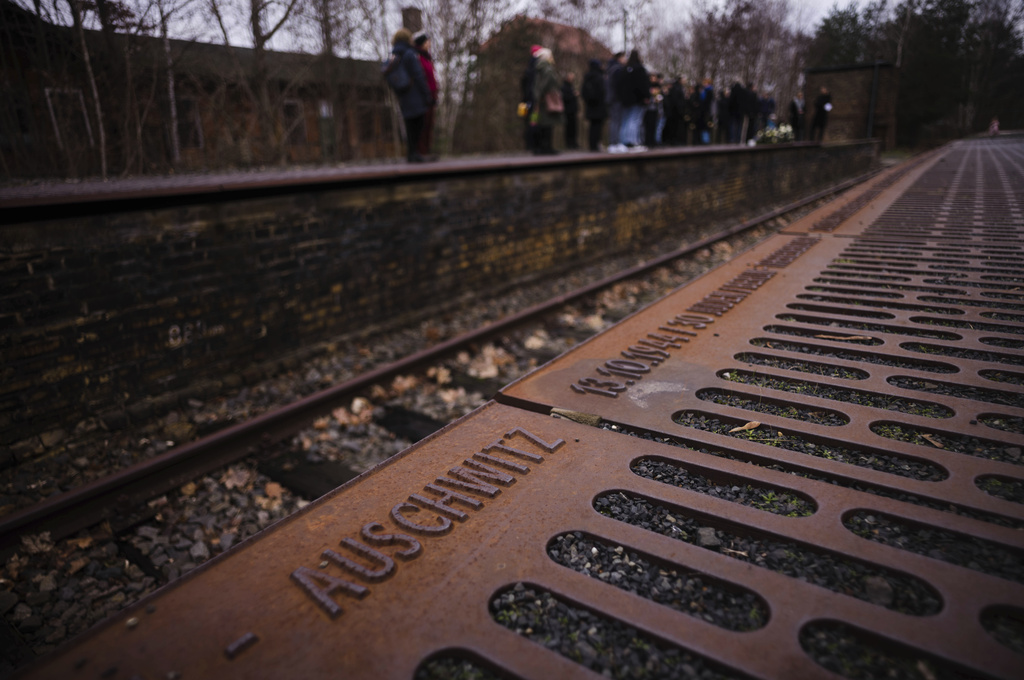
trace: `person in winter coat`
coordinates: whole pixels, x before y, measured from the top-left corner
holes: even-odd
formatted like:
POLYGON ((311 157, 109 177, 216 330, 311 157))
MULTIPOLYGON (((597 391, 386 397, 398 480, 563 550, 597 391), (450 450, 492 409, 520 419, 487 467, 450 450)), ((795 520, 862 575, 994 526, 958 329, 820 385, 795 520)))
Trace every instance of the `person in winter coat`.
POLYGON ((710 79, 705 77, 698 92, 698 113, 695 123, 695 137, 694 144, 710 144, 714 126, 715 93, 714 88, 710 79))
POLYGON ((577 129, 577 125, 579 110, 578 98, 575 88, 575 73, 567 72, 562 85, 562 95, 564 110, 564 126, 565 148, 573 150, 579 149, 577 129))
POLYGON ((795 141, 803 141, 804 135, 805 117, 806 113, 804 96, 802 91, 798 91, 790 103, 789 108, 789 121, 794 133, 795 141))
POLYGON ((661 79, 658 75, 651 74, 647 100, 642 116, 641 143, 648 147, 658 146, 658 130, 663 114, 663 99, 661 79))
POLYGON ((744 127, 744 102, 746 98, 746 90, 738 80, 731 85, 728 103, 728 111, 730 123, 729 144, 743 143, 744 127))
POLYGON ((624 71, 625 54, 620 52, 615 54, 609 62, 606 71, 606 101, 608 108, 609 130, 609 150, 620 145, 619 137, 621 128, 623 108, 618 96, 618 86, 624 71))
POLYGON ((816 98, 814 104, 814 113, 810 133, 810 141, 823 141, 823 139, 827 125, 828 115, 832 108, 831 95, 827 87, 821 86, 820 93, 816 98))
POLYGON ((425 34, 419 34, 414 41, 431 96, 430 103, 425 114, 423 131, 418 146, 418 153, 425 157, 430 156, 432 147, 434 122, 437 101, 438 87, 433 63, 430 51, 430 37, 425 34))
POLYGON ((405 123, 408 150, 407 157, 409 162, 424 162, 425 158, 417 151, 425 120, 425 115, 433 99, 417 51, 412 45, 412 34, 408 29, 398 29, 394 35, 392 52, 397 62, 393 67, 404 69, 409 76, 412 84, 402 92, 396 92, 401 113, 405 123))
POLYGON ((536 53, 543 48, 539 45, 531 45, 531 54, 528 64, 520 79, 520 101, 526 105, 526 115, 524 119, 524 146, 527 151, 534 151, 537 145, 536 138, 537 129, 531 120, 534 109, 533 88, 536 71, 537 58, 536 53))
POLYGON ((553 127, 560 121, 562 114, 560 80, 555 70, 553 55, 549 49, 543 47, 535 53, 537 59, 533 87, 534 110, 530 121, 535 123, 537 147, 533 150, 536 155, 552 155, 557 153, 553 147, 553 127))
POLYGON ((729 102, 731 95, 731 91, 728 87, 720 91, 716 103, 716 114, 715 137, 718 144, 725 144, 730 143, 731 125, 732 126, 729 108, 729 102))
POLYGON ((685 145, 686 92, 685 78, 677 77, 673 81, 665 97, 664 104, 664 114, 666 121, 663 133, 663 143, 667 146, 674 146, 685 145))
POLYGON ((617 95, 623 106, 623 119, 620 134, 620 146, 614 150, 621 152, 628 149, 636 151, 646 151, 641 139, 641 128, 644 112, 650 97, 650 78, 640 59, 638 51, 632 50, 618 84, 617 95))
POLYGON ((744 92, 744 120, 746 133, 741 143, 747 143, 751 140, 755 139, 758 131, 760 108, 760 100, 757 89, 752 82, 748 82, 744 92))
POLYGON ((770 120, 774 121, 777 107, 775 99, 768 93, 759 99, 759 129, 768 129, 770 120))
POLYGON ((589 123, 588 138, 588 147, 590 151, 599 151, 604 122, 608 114, 606 85, 600 61, 595 59, 589 62, 589 69, 584 77, 581 95, 585 105, 585 115, 589 123))

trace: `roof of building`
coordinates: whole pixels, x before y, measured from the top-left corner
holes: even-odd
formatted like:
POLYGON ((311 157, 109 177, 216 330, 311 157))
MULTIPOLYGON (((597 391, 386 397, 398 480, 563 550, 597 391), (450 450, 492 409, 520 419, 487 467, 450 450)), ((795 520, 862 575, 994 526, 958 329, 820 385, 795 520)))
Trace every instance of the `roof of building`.
POLYGON ((885 68, 893 67, 894 63, 887 61, 874 61, 855 64, 815 67, 803 69, 805 73, 819 73, 834 72, 856 70, 872 69, 876 67, 885 68))
POLYGON ((586 58, 607 59, 613 55, 610 49, 583 29, 543 19, 518 15, 505 24, 481 46, 481 51, 485 51, 502 41, 503 36, 511 31, 522 30, 531 31, 542 38, 543 45, 563 54, 574 55, 586 58))

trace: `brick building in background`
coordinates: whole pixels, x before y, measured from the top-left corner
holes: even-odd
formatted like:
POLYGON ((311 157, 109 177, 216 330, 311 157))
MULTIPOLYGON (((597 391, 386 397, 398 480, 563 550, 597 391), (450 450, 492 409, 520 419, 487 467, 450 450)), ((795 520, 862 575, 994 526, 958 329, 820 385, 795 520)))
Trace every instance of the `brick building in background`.
MULTIPOLYGON (((562 76, 571 71, 576 74, 576 89, 580 87, 591 59, 598 59, 605 65, 613 54, 611 50, 583 29, 545 20, 520 15, 506 23, 480 47, 468 97, 461 111, 456 129, 460 132, 452 142, 455 153, 489 153, 518 151, 523 148, 523 121, 516 116, 517 105, 521 101, 520 82, 531 56, 530 47, 536 44, 552 49, 556 70, 562 76)), ((556 134, 556 147, 562 134, 556 134)))
MULTIPOLYGON (((260 66, 265 72, 270 110, 261 123, 251 85, 257 64, 254 49, 171 39, 166 45, 157 37, 114 33, 109 43, 99 31, 84 31, 102 107, 109 175, 154 173, 285 163, 312 163, 388 157, 395 153, 390 98, 376 62, 320 55, 266 51, 260 66), (168 60, 174 77, 173 111, 168 89, 168 60)), ((0 3, 0 178, 79 177, 100 174, 100 124, 79 41, 71 28, 50 23, 6 0, 0 3)))
POLYGON ((807 124, 809 129, 813 115, 813 104, 823 85, 831 92, 833 108, 829 116, 824 142, 829 143, 868 138, 876 138, 882 141, 882 150, 893 149, 896 144, 896 107, 898 90, 899 70, 890 62, 877 62, 865 64, 831 67, 805 69, 805 84, 804 89, 807 106, 807 124))

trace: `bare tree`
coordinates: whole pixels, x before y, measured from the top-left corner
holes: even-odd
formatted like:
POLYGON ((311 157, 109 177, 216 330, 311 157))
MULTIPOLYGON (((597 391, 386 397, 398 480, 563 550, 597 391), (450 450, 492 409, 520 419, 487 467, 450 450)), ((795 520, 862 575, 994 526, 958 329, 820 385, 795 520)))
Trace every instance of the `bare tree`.
POLYGON ((103 110, 87 44, 83 25, 82 8, 79 0, 67 0, 72 16, 74 29, 78 37, 86 75, 93 97, 99 138, 101 171, 102 180, 107 180, 107 151, 103 110))
POLYGON ((727 0, 721 7, 702 0, 695 7, 691 15, 689 31, 692 54, 691 63, 696 78, 711 78, 717 82, 737 80, 754 83, 759 89, 767 87, 772 90, 790 79, 794 66, 794 50, 797 44, 795 32, 789 28, 790 8, 788 0, 727 0))
MULTIPOLYGON (((269 44, 286 25, 300 0, 244 0, 233 5, 229 4, 230 0, 209 0, 209 10, 219 29, 223 43, 231 49, 234 30, 244 29, 250 38, 252 46, 252 63, 247 73, 241 64, 236 51, 230 49, 237 73, 238 83, 249 100, 255 113, 257 127, 262 138, 271 141, 272 146, 277 150, 278 160, 283 162, 285 131, 277 123, 277 108, 274 103, 280 97, 272 97, 267 58, 269 44), (234 19, 236 23, 230 23, 229 19, 234 19)), ((269 150, 264 148, 259 156, 267 159, 269 150)))
POLYGON ((437 121, 438 137, 445 153, 451 153, 457 118, 470 95, 476 72, 476 64, 479 47, 504 22, 512 18, 515 4, 510 0, 428 0, 424 4, 425 24, 432 39, 433 53, 439 84, 439 97, 437 121))
POLYGON ((179 137, 178 107, 175 80, 175 67, 172 53, 170 37, 172 22, 181 19, 189 20, 193 15, 194 0, 155 0, 165 73, 168 106, 170 153, 172 165, 177 166, 181 160, 181 141, 179 137))

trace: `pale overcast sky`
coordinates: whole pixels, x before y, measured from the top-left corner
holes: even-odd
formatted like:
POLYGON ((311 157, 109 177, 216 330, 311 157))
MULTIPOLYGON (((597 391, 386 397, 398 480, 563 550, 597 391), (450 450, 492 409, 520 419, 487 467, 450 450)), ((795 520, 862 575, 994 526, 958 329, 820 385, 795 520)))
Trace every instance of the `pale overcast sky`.
MULTIPOLYGON (((833 5, 837 4, 842 8, 846 8, 852 0, 790 0, 793 20, 799 27, 808 32, 812 32, 814 27, 828 14, 833 5)), ((692 0, 660 0, 669 6, 673 6, 679 11, 688 13, 693 4, 692 0)), ((853 0, 859 6, 863 0, 853 0)), ((725 0, 717 0, 720 4, 725 0)))
MULTIPOLYGON (((838 4, 840 8, 845 8, 850 4, 850 0, 816 0, 792 0, 794 11, 798 12, 803 11, 809 19, 808 24, 811 27, 816 26, 823 17, 827 15, 832 6, 838 4)), ((859 6, 861 4, 859 1, 855 3, 859 6)))

